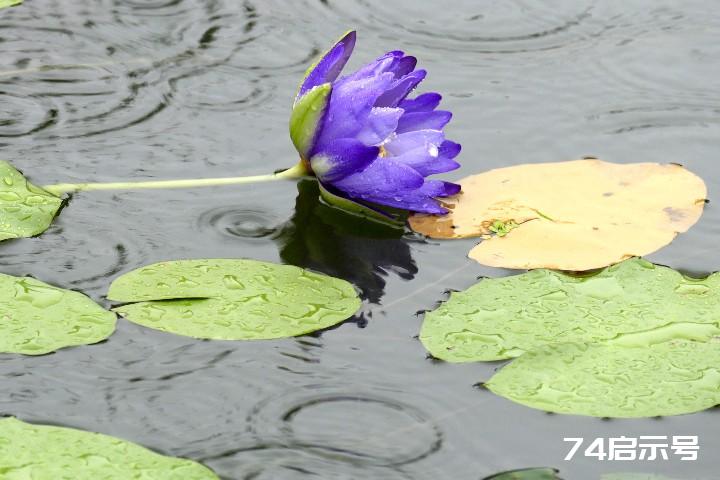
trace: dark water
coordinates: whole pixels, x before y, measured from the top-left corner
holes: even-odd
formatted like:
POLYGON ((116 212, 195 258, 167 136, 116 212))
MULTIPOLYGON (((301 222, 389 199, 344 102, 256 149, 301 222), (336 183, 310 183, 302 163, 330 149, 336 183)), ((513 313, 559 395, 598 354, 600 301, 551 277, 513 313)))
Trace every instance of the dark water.
MULTIPOLYGON (((501 470, 546 465, 559 467, 568 480, 597 479, 601 473, 620 471, 657 473, 680 479, 717 479, 720 410, 664 419, 610 420, 544 414, 512 403, 472 386, 490 377, 497 364, 452 365, 428 360, 416 336, 422 320, 415 312, 433 307, 449 289, 467 288, 479 276, 502 276, 511 272, 481 267, 464 259, 473 241, 437 242, 407 234, 401 238, 337 219, 317 202, 313 183, 284 183, 201 190, 76 194, 51 229, 44 236, 0 244, 0 271, 16 275, 29 274, 56 285, 86 292, 100 303, 112 278, 150 262, 178 258, 246 257, 306 266, 354 281, 366 298, 361 314, 337 328, 315 336, 268 342, 204 342, 160 333, 120 320, 117 333, 106 343, 35 358, 0 355, 0 412, 28 421, 60 424, 120 436, 165 453, 203 461, 225 479, 477 479, 501 470), (579 457, 566 463, 564 437, 605 437, 624 435, 699 435, 700 461, 608 462, 579 457)), ((286 130, 291 97, 306 65, 345 29, 358 28, 359 41, 352 67, 395 48, 417 55, 430 75, 423 88, 445 92, 445 106, 455 112, 449 136, 463 144, 462 169, 449 177, 456 178, 497 166, 595 156, 618 162, 649 161, 682 163, 707 180, 712 203, 720 181, 720 12, 713 1, 632 0, 595 2, 588 0, 429 1, 129 0, 29 0, 23 6, 0 13, 0 154, 39 183, 221 176, 264 173, 293 164, 296 158, 286 130)), ((718 209, 710 203, 700 223, 650 259, 698 275, 720 269, 718 209)))

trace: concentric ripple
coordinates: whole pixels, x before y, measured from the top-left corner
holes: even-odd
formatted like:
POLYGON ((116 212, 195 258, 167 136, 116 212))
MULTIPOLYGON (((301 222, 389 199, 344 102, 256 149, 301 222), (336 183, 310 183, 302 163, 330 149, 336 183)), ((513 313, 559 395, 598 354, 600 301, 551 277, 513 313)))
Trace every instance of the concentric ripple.
MULTIPOLYGON (((49 230, 37 238, 4 243, 0 255, 0 269, 5 273, 17 275, 33 275, 44 281, 66 288, 81 290, 86 293, 104 294, 107 287, 108 279, 122 271, 141 266, 145 253, 139 240, 128 232, 114 231, 87 212, 83 215, 79 210, 69 207, 63 211, 49 230)), ((110 208, 106 205, 96 208, 110 208)))
POLYGON ((220 456, 203 459, 203 463, 210 466, 217 472, 221 473, 228 472, 228 478, 255 480, 292 480, 330 478, 337 480, 381 479, 386 480, 418 480, 426 478, 436 478, 403 471, 401 467, 384 467, 364 465, 355 465, 344 462, 339 462, 317 456, 306 450, 283 448, 270 445, 259 444, 237 451, 232 451, 220 456))
POLYGON ((601 126, 601 130, 605 133, 616 134, 624 134, 653 129, 682 129, 705 128, 712 126, 716 128, 720 125, 720 104, 713 105, 704 103, 682 102, 671 103, 665 102, 647 102, 643 104, 620 104, 605 111, 588 116, 589 120, 601 126))
POLYGON ((328 6, 340 16, 352 18, 351 24, 361 24, 367 29, 399 32, 407 41, 431 48, 446 50, 468 50, 490 53, 514 53, 556 49, 587 40, 602 31, 605 27, 592 16, 592 2, 585 0, 574 3, 572 9, 558 7, 557 2, 546 0, 517 0, 506 2, 456 2, 452 0, 429 2, 415 2, 411 8, 397 8, 396 3, 379 0, 359 0, 355 2, 327 2, 328 6))
POLYGON ((58 110, 53 104, 45 99, 31 97, 27 95, 24 88, 9 84, 4 84, 0 77, 0 138, 9 138, 26 136, 39 132, 51 127, 58 121, 58 110))
POLYGON ((292 448, 303 448, 330 459, 342 459, 349 462, 380 466, 398 466, 412 463, 424 458, 439 450, 442 444, 442 434, 439 427, 423 412, 415 407, 375 392, 369 393, 311 385, 299 391, 295 390, 269 399, 257 405, 249 418, 252 431, 266 441, 287 445, 292 448))
POLYGON ((155 71, 146 68, 152 62, 141 57, 113 60, 108 53, 114 48, 100 40, 70 30, 0 24, 0 36, 3 40, 3 56, 0 60, 0 107, 4 102, 15 103, 15 108, 4 107, 0 127, 0 135, 11 136, 35 135, 45 137, 85 137, 119 130, 147 120, 165 108, 167 100, 162 81, 155 71))
POLYGON ((273 87, 259 78, 253 78, 248 73, 227 65, 220 65, 212 69, 198 68, 170 80, 176 104, 194 109, 199 109, 219 111, 233 111, 246 109, 260 105, 270 97, 273 87))
POLYGON ((717 59, 720 55, 720 33, 715 29, 697 29, 697 19, 690 17, 686 18, 683 14, 688 12, 661 12, 648 12, 648 24, 636 26, 623 34, 613 34, 615 43, 610 54, 602 55, 592 59, 596 70, 600 70, 605 82, 610 82, 618 88, 644 97, 656 94, 675 99, 682 98, 713 102, 718 97, 710 93, 720 90, 720 78, 716 75, 717 59), (682 69, 677 66, 689 61, 693 62, 693 70, 682 69))
POLYGON ((197 225, 198 229, 202 231, 209 227, 221 235, 238 239, 258 239, 274 236, 283 225, 284 221, 271 211, 262 207, 253 205, 246 207, 217 207, 204 213, 198 218, 197 225))

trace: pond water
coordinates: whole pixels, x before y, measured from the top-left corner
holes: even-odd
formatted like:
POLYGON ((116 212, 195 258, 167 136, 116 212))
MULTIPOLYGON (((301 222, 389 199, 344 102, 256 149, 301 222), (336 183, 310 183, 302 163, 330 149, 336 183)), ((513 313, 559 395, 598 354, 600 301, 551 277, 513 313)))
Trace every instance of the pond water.
MULTIPOLYGON (((447 135, 463 145, 462 169, 447 175, 451 180, 497 166, 574 159, 588 154, 616 162, 677 162, 706 179, 712 200, 699 224, 648 259, 699 276, 720 269, 717 245, 720 224, 714 196, 720 186, 718 159, 720 152, 720 11, 709 1, 633 0, 384 1, 378 0, 29 0, 23 6, 0 12, 0 154, 38 183, 186 178, 260 174, 295 164, 296 155, 286 133, 290 104, 301 75, 313 59, 346 29, 357 28, 359 41, 350 68, 395 48, 414 54, 430 73, 421 89, 444 92, 444 106, 455 114, 447 135)), ((0 412, 26 421, 64 425, 119 436, 164 453, 200 460, 226 479, 479 479, 502 470, 535 466, 557 466, 567 480, 598 479, 601 474, 620 471, 654 473, 677 479, 717 479, 720 410, 662 419, 610 420, 547 414, 518 405, 473 386, 489 378, 500 364, 449 364, 430 360, 417 338, 424 311, 446 298, 447 290, 468 288, 480 276, 499 277, 513 272, 482 267, 464 257, 474 241, 429 241, 409 232, 401 237, 371 230, 362 222, 340 221, 317 200, 316 185, 308 181, 207 189, 76 194, 45 235, 0 245, 0 271, 82 291, 106 306, 106 289, 116 276, 155 261, 184 258, 243 257, 294 264, 345 278, 361 289, 365 301, 360 314, 336 328, 312 336, 269 342, 205 342, 161 333, 120 320, 117 332, 107 342, 39 357, 0 355, 0 412), (699 461, 603 462, 581 456, 564 463, 569 446, 562 437, 615 437, 624 435, 699 435, 701 448, 699 461)))

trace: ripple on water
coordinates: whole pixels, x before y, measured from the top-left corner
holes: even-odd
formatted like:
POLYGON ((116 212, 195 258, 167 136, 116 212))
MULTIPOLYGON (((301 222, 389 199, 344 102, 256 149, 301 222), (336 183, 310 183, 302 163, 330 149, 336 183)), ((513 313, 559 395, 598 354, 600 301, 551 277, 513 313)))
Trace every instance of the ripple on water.
POLYGON ((251 240, 272 237, 284 226, 284 219, 280 218, 276 213, 260 206, 251 206, 245 207, 217 207, 202 213, 197 220, 196 227, 200 232, 209 229, 223 236, 239 239, 251 240))
POLYGON ((292 480, 312 478, 331 478, 335 480, 379 479, 386 480, 418 480, 424 478, 439 478, 419 475, 415 472, 409 473, 398 467, 381 467, 362 464, 356 465, 344 462, 339 462, 317 456, 308 451, 301 449, 293 449, 261 444, 238 451, 232 452, 222 456, 205 459, 204 463, 212 468, 221 475, 225 474, 229 478, 255 480, 292 480))
POLYGON ((3 82, 0 76, 0 138, 11 138, 31 135, 51 127, 58 121, 58 110, 51 102, 46 99, 30 97, 22 86, 3 82))
POLYGON ((588 120, 606 134, 622 134, 635 133, 639 131, 659 129, 673 129, 678 130, 678 135, 684 135, 681 132, 689 128, 695 129, 699 127, 704 128, 712 126, 716 128, 720 125, 720 104, 715 104, 691 102, 669 102, 658 99, 657 103, 647 100, 643 102, 619 102, 615 105, 611 102, 604 102, 605 110, 587 116, 588 120))
POLYGON ((252 72, 243 71, 227 65, 220 65, 210 69, 200 67, 170 79, 175 104, 195 109, 199 109, 219 111, 236 111, 252 108, 263 104, 271 94, 274 86, 258 77, 253 78, 252 72))
POLYGON ((487 53, 515 53, 556 49, 586 41, 604 30, 605 26, 591 15, 593 2, 586 0, 571 3, 565 2, 561 9, 555 0, 515 0, 504 2, 457 2, 453 0, 443 0, 432 2, 414 2, 411 7, 400 8, 394 3, 381 0, 359 0, 355 2, 324 1, 336 15, 352 19, 348 24, 363 26, 362 30, 394 32, 409 42, 433 49, 448 50, 465 50, 487 53))
MULTIPOLYGON (((3 272, 20 276, 31 275, 41 280, 63 287, 101 295, 105 294, 110 279, 122 271, 140 267, 145 261, 145 256, 148 252, 141 247, 136 235, 121 229, 109 229, 107 225, 93 217, 80 217, 79 209, 74 213, 71 207, 62 213, 63 220, 57 219, 47 232, 36 238, 5 242, 0 251, 0 268, 3 272)), ((106 206, 97 208, 110 208, 106 206)))
POLYGON ((142 67, 149 64, 149 60, 142 58, 114 59, 110 53, 113 47, 80 31, 0 24, 0 36, 3 40, 3 55, 0 61, 0 105, 5 101, 18 104, 10 111, 22 109, 21 115, 12 118, 29 117, 25 126, 20 119, 20 127, 6 121, 0 124, 0 136, 6 126, 10 136, 33 135, 37 137, 85 137, 119 130, 145 121, 164 109, 167 104, 167 86, 153 69, 142 67))
POLYGON ((713 101, 718 98, 714 93, 720 89, 720 78, 717 74, 717 59, 720 55, 720 32, 716 29, 700 29, 696 27, 700 20, 689 13, 664 9, 650 11, 641 16, 644 20, 613 34, 611 44, 605 44, 605 54, 592 57, 593 70, 599 72, 605 82, 609 82, 621 90, 645 97, 660 93, 666 100, 683 98, 698 101, 713 101), (683 69, 677 67, 692 61, 693 69, 683 69))
POLYGON ((356 388, 334 388, 318 385, 309 385, 300 390, 294 390, 268 399, 255 406, 249 419, 252 431, 265 441, 276 442, 295 448, 307 449, 324 458, 345 461, 350 463, 379 466, 399 466, 413 463, 438 451, 442 445, 442 434, 440 429, 429 416, 418 408, 391 398, 389 391, 387 398, 378 392, 358 392, 356 388))

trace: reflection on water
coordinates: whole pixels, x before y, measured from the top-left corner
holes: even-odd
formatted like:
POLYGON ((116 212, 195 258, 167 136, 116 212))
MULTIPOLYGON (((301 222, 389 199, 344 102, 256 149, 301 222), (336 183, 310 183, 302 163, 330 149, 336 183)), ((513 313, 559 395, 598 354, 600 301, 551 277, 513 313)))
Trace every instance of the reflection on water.
MULTIPOLYGON (((21 168, 34 183, 232 176, 267 173, 297 162, 287 134, 288 115, 296 86, 309 63, 346 29, 357 28, 359 41, 351 68, 396 48, 417 56, 429 75, 422 88, 444 92, 444 105, 454 113, 451 136, 463 145, 462 169, 447 177, 452 180, 500 165, 573 159, 590 154, 615 162, 652 161, 681 163, 707 180, 711 200, 700 223, 648 259, 701 275, 720 269, 717 241, 720 230, 714 196, 720 185, 717 163, 720 133, 720 11, 706 0, 514 0, 487 2, 468 0, 262 0, 28 0, 20 7, 0 11, 0 156, 21 168)), ((205 190, 77 194, 45 235, 0 244, 0 273, 31 275, 61 287, 81 290, 101 302, 110 282, 119 275, 149 263, 180 258, 245 257, 290 263, 353 281, 367 302, 382 306, 363 330, 347 323, 316 336, 268 342, 205 342, 152 331, 120 320, 117 332, 107 342, 36 358, 2 355, 0 366, 0 413, 116 435, 165 453, 204 461, 226 479, 351 479, 474 480, 528 466, 561 465, 565 480, 595 480, 619 467, 580 456, 562 464, 567 451, 562 439, 651 435, 699 435, 701 450, 698 462, 623 463, 622 470, 657 473, 672 478, 707 480, 717 478, 718 410, 658 420, 610 421, 538 413, 471 386, 491 376, 494 365, 452 365, 430 361, 416 336, 422 320, 414 313, 443 300, 443 290, 468 288, 479 275, 500 276, 511 272, 480 267, 464 259, 472 242, 427 242, 338 212, 319 201, 316 184, 306 180, 295 188, 292 182, 205 190)))
POLYGON ((294 215, 279 231, 273 239, 280 245, 280 256, 285 263, 319 271, 353 282, 361 291, 362 297, 373 303, 380 303, 384 290, 388 273, 392 272, 405 280, 411 280, 417 272, 417 267, 412 258, 408 241, 403 236, 403 229, 383 224, 348 214, 321 201, 317 182, 312 179, 299 182, 294 215))

